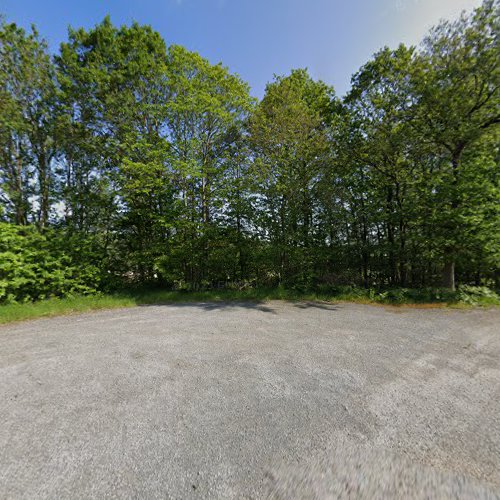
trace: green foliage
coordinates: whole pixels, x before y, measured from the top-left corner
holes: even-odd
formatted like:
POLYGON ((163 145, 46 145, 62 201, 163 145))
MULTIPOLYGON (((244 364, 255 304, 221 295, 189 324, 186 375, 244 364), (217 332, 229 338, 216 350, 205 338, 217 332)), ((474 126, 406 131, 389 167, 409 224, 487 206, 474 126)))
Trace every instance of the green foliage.
MULTIPOLYGON (((33 227, 16 226, 11 224, 0 223, 0 301, 9 303, 19 301, 24 302, 43 299, 50 297, 78 294, 94 293, 99 285, 99 270, 89 262, 78 261, 66 249, 69 241, 65 236, 54 231, 48 231, 42 234, 33 227)), ((85 243, 80 240, 78 244, 84 247, 85 243)))
POLYGON ((462 285, 458 288, 457 297, 458 301, 470 305, 498 305, 500 302, 500 296, 492 290, 487 287, 482 286, 476 286, 462 285))
MULTIPOLYGON (((455 284, 500 288, 499 127, 498 0, 485 0, 482 6, 452 22, 442 22, 428 34, 422 46, 380 50, 353 76, 351 92, 341 101, 332 88, 301 69, 273 78, 259 103, 251 97, 248 85, 226 68, 180 46, 168 46, 153 28, 136 24, 116 27, 108 17, 91 29, 70 29, 68 39, 52 59, 35 28, 28 32, 11 23, 0 24, 0 222, 0 301, 20 301, 149 285, 200 293, 220 288, 271 297, 331 297, 388 303, 456 301, 455 284)), ((458 289, 465 303, 497 299, 458 289)))
POLYGON ((467 236, 462 229, 461 216, 468 201, 464 193, 470 184, 482 182, 481 175, 477 175, 472 178, 464 175, 466 154, 475 153, 479 143, 492 134, 498 138, 500 81, 498 34, 500 27, 500 6, 497 0, 485 0, 481 6, 468 15, 464 13, 454 22, 443 21, 431 31, 424 41, 423 49, 414 60, 409 73, 408 86, 414 102, 408 114, 418 138, 428 143, 436 160, 433 171, 435 192, 439 194, 437 215, 432 222, 435 236, 439 239, 439 250, 445 262, 445 283, 454 289, 454 270, 455 262, 462 252, 460 246, 467 236))
POLYGON ((29 34, 15 24, 6 24, 3 20, 0 25, 0 202, 8 207, 5 213, 10 221, 21 224, 33 221, 43 228, 49 221, 51 204, 55 201, 54 191, 55 177, 54 159, 57 152, 57 122, 59 118, 56 99, 55 71, 49 56, 46 42, 42 40, 34 27, 29 34), (37 202, 36 206, 30 203, 30 197, 36 197, 37 202))
POLYGON ((269 254, 273 267, 278 274, 280 283, 288 285, 294 284, 299 288, 312 285, 313 273, 310 247, 315 245, 317 236, 318 190, 322 172, 328 164, 329 153, 328 134, 328 123, 332 116, 331 110, 336 102, 333 89, 321 82, 314 82, 305 70, 294 70, 289 76, 279 77, 266 87, 266 93, 249 122, 250 142, 254 160, 250 170, 254 182, 252 189, 254 194, 253 201, 257 216, 255 221, 262 239, 269 242, 272 248, 269 254))

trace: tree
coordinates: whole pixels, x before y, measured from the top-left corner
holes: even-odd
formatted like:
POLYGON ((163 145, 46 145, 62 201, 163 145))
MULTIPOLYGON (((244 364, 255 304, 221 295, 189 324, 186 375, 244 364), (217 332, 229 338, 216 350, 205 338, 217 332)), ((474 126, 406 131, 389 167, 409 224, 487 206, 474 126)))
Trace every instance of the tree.
POLYGON ((55 71, 47 50, 46 42, 42 40, 34 27, 29 33, 13 24, 1 23, 0 30, 0 144, 2 159, 2 168, 0 172, 0 196, 6 208, 5 212, 15 223, 26 225, 30 220, 35 221, 43 229, 48 223, 52 203, 55 199, 55 181, 54 160, 57 153, 57 145, 55 132, 57 121, 55 71))
MULTIPOLYGON (((179 46, 171 46, 168 51, 167 74, 169 92, 166 107, 166 122, 170 144, 169 159, 178 200, 176 236, 174 245, 184 253, 184 278, 196 282, 208 278, 210 265, 200 266, 200 260, 208 264, 211 258, 210 241, 217 238, 217 225, 224 226, 227 217, 241 202, 240 191, 228 191, 228 178, 233 175, 240 176, 241 163, 245 161, 241 156, 242 149, 236 143, 241 140, 242 126, 253 105, 247 84, 220 64, 212 65, 198 54, 189 51, 179 46)), ((220 280, 225 276, 219 275, 220 280)))
POLYGON ((407 103, 413 99, 408 91, 407 77, 414 60, 414 49, 400 45, 397 50, 392 51, 386 48, 377 53, 352 79, 352 89, 346 100, 356 131, 357 140, 351 146, 349 155, 353 169, 357 169, 363 184, 359 201, 363 210, 361 234, 365 287, 367 283, 367 245, 369 240, 377 240, 378 251, 388 256, 389 270, 380 270, 387 276, 388 284, 406 286, 408 273, 408 232, 415 203, 413 187, 420 161, 416 159, 414 152, 418 145, 408 120, 407 103), (368 202, 375 205, 365 214, 364 207, 368 202), (371 193, 370 200, 364 199, 367 192, 371 193))
POLYGON ((0 216, 4 250, 1 300, 25 299, 94 289, 93 280, 103 289, 134 283, 193 289, 237 282, 237 286, 280 285, 302 289, 348 285, 385 288, 437 286, 444 276, 444 284, 453 289, 456 283, 498 286, 500 257, 498 250, 499 136, 499 0, 485 0, 483 6, 455 22, 443 22, 431 32, 420 49, 402 46, 378 51, 353 77, 351 92, 341 101, 330 86, 312 79, 306 70, 295 70, 270 82, 260 103, 251 97, 248 85, 226 68, 180 46, 167 47, 162 37, 148 25, 115 26, 108 17, 91 29, 70 29, 68 39, 52 59, 34 27, 30 32, 2 21, 0 28, 0 216), (43 288, 34 273, 51 274, 49 287, 43 288), (79 271, 88 265, 90 274, 79 271))
POLYGON ((413 67, 410 82, 416 102, 413 108, 415 125, 423 140, 433 144, 436 152, 443 160, 441 164, 443 185, 441 192, 448 202, 441 208, 446 211, 441 230, 446 233, 446 240, 442 249, 444 262, 443 275, 443 286, 455 289, 455 263, 458 255, 461 237, 459 218, 460 208, 463 204, 462 161, 465 153, 500 124, 499 103, 500 81, 500 59, 498 47, 498 34, 500 30, 500 6, 497 0, 487 0, 469 15, 463 13, 456 22, 444 21, 432 30, 424 41, 423 50, 413 67))
POLYGON ((164 127, 166 113, 165 98, 168 92, 166 85, 166 47, 161 37, 148 26, 114 27, 108 17, 103 22, 87 32, 83 30, 70 30, 70 41, 61 46, 61 55, 57 58, 59 73, 70 133, 65 145, 67 209, 69 223, 80 230, 105 232, 109 224, 113 223, 118 242, 129 261, 122 265, 145 279, 152 277, 155 258, 163 252, 167 235, 172 199, 167 160, 168 144, 164 127))
POLYGON ((305 70, 293 70, 289 76, 278 77, 266 87, 266 93, 250 121, 250 140, 254 158, 252 172, 256 181, 256 206, 258 213, 256 223, 263 238, 269 241, 276 253, 279 281, 284 283, 299 280, 304 284, 311 279, 311 248, 315 235, 315 227, 317 220, 316 188, 328 154, 327 127, 334 96, 334 90, 322 82, 313 81, 305 70))

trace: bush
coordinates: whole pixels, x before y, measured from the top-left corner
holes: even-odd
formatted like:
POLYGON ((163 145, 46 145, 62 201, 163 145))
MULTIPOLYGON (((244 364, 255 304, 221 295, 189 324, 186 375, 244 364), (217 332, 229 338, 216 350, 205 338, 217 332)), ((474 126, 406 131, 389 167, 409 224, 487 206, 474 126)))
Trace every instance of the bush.
POLYGON ((52 230, 41 233, 33 226, 17 226, 12 224, 0 223, 0 303, 25 302, 53 297, 60 297, 76 294, 87 294, 96 292, 100 279, 100 273, 98 268, 94 265, 81 259, 85 254, 84 247, 86 242, 83 238, 72 239, 62 233, 52 230))
POLYGON ((458 289, 457 296, 458 300, 463 303, 471 305, 486 304, 496 304, 500 303, 500 296, 494 291, 484 286, 479 286, 461 285, 458 289))

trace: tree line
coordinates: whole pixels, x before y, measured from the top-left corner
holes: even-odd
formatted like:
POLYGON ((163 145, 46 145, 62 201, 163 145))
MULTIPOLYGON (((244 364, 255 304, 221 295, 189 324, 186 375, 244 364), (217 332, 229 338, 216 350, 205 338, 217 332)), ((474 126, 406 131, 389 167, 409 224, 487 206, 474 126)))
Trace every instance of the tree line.
POLYGON ((455 282, 499 287, 500 239, 499 223, 500 11, 499 0, 485 0, 482 6, 454 21, 443 21, 430 31, 419 47, 382 48, 352 78, 350 91, 341 99, 332 87, 299 69, 270 81, 261 100, 251 97, 248 84, 227 69, 177 45, 168 46, 149 25, 114 26, 108 17, 92 29, 69 29, 68 37, 55 56, 34 27, 29 31, 3 20, 0 29, 0 299, 19 296, 36 298, 32 283, 52 294, 71 282, 70 290, 94 290, 132 282, 182 288, 208 287, 235 282, 244 286, 283 286, 303 289, 343 285, 371 287, 455 287, 455 282))

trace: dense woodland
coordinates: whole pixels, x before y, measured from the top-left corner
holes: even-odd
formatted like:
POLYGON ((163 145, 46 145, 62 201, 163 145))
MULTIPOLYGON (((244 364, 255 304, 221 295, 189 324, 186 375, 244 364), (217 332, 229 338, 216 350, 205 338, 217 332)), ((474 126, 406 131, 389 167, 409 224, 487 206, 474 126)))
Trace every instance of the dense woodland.
POLYGON ((353 77, 350 92, 341 99, 327 83, 313 79, 304 68, 273 78, 260 101, 251 97, 249 86, 229 70, 179 46, 168 46, 149 25, 114 26, 108 17, 91 30, 71 30, 55 56, 34 27, 30 32, 4 20, 0 27, 0 301, 26 300, 144 283, 179 289, 274 286, 309 289, 347 285, 370 287, 455 287, 455 283, 498 287, 500 283, 499 147, 500 99, 500 1, 486 0, 479 9, 433 28, 418 47, 381 48, 353 77))

